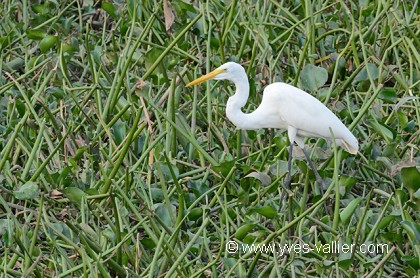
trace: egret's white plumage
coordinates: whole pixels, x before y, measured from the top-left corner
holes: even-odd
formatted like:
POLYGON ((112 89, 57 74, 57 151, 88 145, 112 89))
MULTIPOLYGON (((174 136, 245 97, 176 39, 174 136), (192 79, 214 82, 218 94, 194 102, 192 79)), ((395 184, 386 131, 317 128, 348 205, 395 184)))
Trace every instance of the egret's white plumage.
POLYGON ((264 90, 262 101, 259 107, 251 113, 243 113, 241 109, 245 106, 249 95, 249 85, 246 73, 242 66, 233 62, 229 62, 224 64, 212 72, 191 82, 187 86, 195 85, 209 79, 221 80, 225 79, 234 83, 236 87, 236 93, 227 100, 226 113, 228 118, 237 128, 246 130, 264 128, 271 128, 286 129, 291 143, 296 142, 303 150, 304 146, 302 137, 320 137, 331 140, 332 139, 330 127, 333 133, 336 143, 350 153, 356 154, 358 150, 358 141, 354 136, 346 127, 328 108, 315 98, 302 90, 290 85, 278 82, 268 85, 264 90))

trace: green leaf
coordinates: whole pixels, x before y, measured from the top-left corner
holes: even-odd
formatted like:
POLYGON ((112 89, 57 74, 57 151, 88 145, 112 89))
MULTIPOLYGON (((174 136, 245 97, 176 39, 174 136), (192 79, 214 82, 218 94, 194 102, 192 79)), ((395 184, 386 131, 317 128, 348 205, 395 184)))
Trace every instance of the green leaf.
POLYGON ((245 206, 249 204, 249 196, 250 188, 244 188, 241 183, 241 186, 238 188, 237 193, 238 201, 244 205, 246 205, 245 206))
POLYGON ((406 231, 410 238, 413 242, 416 245, 420 244, 420 225, 416 223, 409 221, 402 221, 401 224, 405 231, 406 231))
POLYGON ((14 244, 15 226, 14 221, 10 219, 0 219, 0 232, 2 243, 3 245, 7 246, 11 246, 14 244))
POLYGON ((396 198, 398 198, 403 205, 406 201, 407 203, 408 198, 407 193, 405 190, 401 189, 397 189, 396 191, 395 189, 395 194, 396 198))
POLYGON ((114 124, 113 128, 115 139, 116 144, 119 145, 122 143, 127 134, 127 128, 125 124, 120 120, 116 120, 118 121, 114 124))
POLYGON ((74 203, 79 206, 81 205, 83 198, 85 198, 87 196, 85 192, 82 190, 76 187, 67 187, 60 191, 64 194, 65 198, 66 197, 73 203, 74 203))
POLYGON ((32 181, 28 181, 17 190, 12 192, 15 197, 16 198, 20 200, 27 200, 35 198, 38 196, 39 196, 39 190, 38 185, 37 183, 32 181))
POLYGON ((32 7, 33 11, 37 14, 46 15, 50 12, 50 7, 49 9, 48 5, 44 4, 36 4, 38 5, 33 5, 32 7))
POLYGON ((406 128, 408 123, 408 119, 407 115, 400 111, 398 111, 397 114, 399 123, 402 129, 405 129, 406 128))
POLYGON ((324 266, 328 267, 332 266, 335 262, 331 260, 324 260, 323 263, 324 266))
POLYGON ((328 71, 325 69, 321 67, 315 66, 311 64, 307 64, 303 69, 301 73, 299 78, 301 83, 304 88, 311 91, 315 91, 326 83, 328 79, 328 71))
POLYGON ((169 207, 165 204, 158 204, 156 210, 155 209, 156 214, 162 221, 168 227, 173 227, 174 222, 173 224, 172 218, 173 220, 176 212, 176 207, 171 204, 170 203, 169 207))
POLYGON ((352 259, 341 259, 343 260, 339 260, 338 265, 341 269, 348 270, 351 265, 353 261, 352 259))
MULTIPOLYGON (((229 269, 234 267, 237 261, 235 258, 229 257, 223 257, 222 260, 223 260, 223 264, 227 267, 229 268, 229 269)), ((180 2, 182 2, 181 0, 180 2)))
POLYGON ((152 187, 151 189, 150 187, 150 193, 153 201, 156 202, 162 202, 164 200, 164 196, 163 192, 160 188, 156 188, 152 187))
POLYGON ((363 199, 361 198, 357 198, 355 199, 354 199, 348 204, 346 208, 343 209, 340 213, 340 219, 343 224, 347 224, 354 213, 354 212, 358 207, 360 203, 363 199))
POLYGON ((263 206, 258 205, 252 208, 251 207, 251 211, 255 212, 259 214, 268 218, 273 218, 277 215, 277 211, 272 207, 268 205, 264 206, 263 206))
MULTIPOLYGON (((162 53, 164 51, 158 48, 151 48, 145 55, 145 66, 148 71, 153 66, 155 62, 159 57, 162 53)), ((161 68, 162 67, 156 67, 153 72, 156 74, 158 72, 160 72, 161 68)))
POLYGON ((29 29, 26 30, 26 35, 29 39, 38 40, 42 40, 47 34, 43 30, 37 29, 35 30, 29 29))
POLYGON ((388 215, 384 217, 381 220, 381 221, 378 226, 378 230, 381 230, 388 226, 391 222, 397 218, 395 215, 388 215))
POLYGON ((420 188, 420 173, 414 165, 413 167, 409 167, 403 168, 401 170, 402 182, 404 187, 409 191, 410 195, 410 196, 416 191, 420 188))
POLYGON ((245 224, 244 224, 240 227, 239 227, 235 233, 235 238, 241 240, 257 225, 253 223, 247 223, 245 224))
POLYGON ((87 146, 83 146, 79 148, 78 148, 73 158, 73 159, 77 161, 78 160, 80 160, 86 151, 86 149, 87 151, 89 147, 87 146))
POLYGON ((219 166, 214 166, 213 169, 215 171, 222 174, 225 178, 226 177, 234 165, 235 164, 235 160, 230 160, 232 161, 225 161, 218 165, 219 166))
POLYGON ((362 9, 362 15, 366 17, 370 16, 375 7, 375 5, 371 4, 366 7, 367 8, 362 9))
POLYGON ((149 249, 150 250, 157 246, 156 245, 154 241, 152 239, 148 238, 142 238, 140 241, 141 244, 147 248, 145 249, 149 249))
POLYGON ((419 260, 418 258, 413 256, 405 255, 406 256, 401 256, 400 260, 407 264, 414 268, 414 269, 419 270, 420 267, 419 260))
POLYGON ((387 126, 375 120, 371 120, 370 122, 369 120, 369 125, 372 127, 375 132, 381 136, 388 142, 392 141, 394 138, 394 134, 392 130, 387 126))
POLYGON ((245 178, 249 178, 251 177, 256 179, 260 181, 262 185, 266 186, 267 185, 271 184, 271 178, 266 174, 262 172, 253 172, 245 176, 245 178))
POLYGON ((191 209, 188 215, 188 219, 192 221, 196 221, 197 220, 203 216, 203 209, 201 208, 195 208, 191 209))
POLYGON ((179 175, 179 169, 174 165, 163 162, 156 162, 153 164, 153 168, 156 169, 155 173, 158 177, 159 175, 159 171, 161 171, 165 180, 169 181, 174 179, 171 173, 171 168, 173 172, 175 177, 174 178, 177 179, 179 175))
POLYGON ((397 96, 396 91, 394 88, 386 87, 382 89, 378 95, 378 98, 382 100, 387 103, 396 103, 397 99, 397 96))
POLYGON ((379 71, 376 65, 368 63, 361 71, 357 74, 352 83, 354 84, 359 82, 369 80, 368 69, 374 81, 375 80, 378 78, 379 72, 379 71))
POLYGON ((41 41, 39 45, 41 52, 45 53, 49 51, 52 47, 58 43, 58 37, 53 35, 46 35, 41 41))
POLYGON ((117 10, 115 6, 111 3, 103 1, 101 4, 101 8, 109 14, 114 20, 117 19, 117 10))
POLYGON ((10 35, 8 36, 0 36, 0 49, 5 49, 10 43, 11 42, 10 35))
POLYGON ((340 176, 339 183, 339 188, 341 196, 344 196, 349 193, 354 185, 356 184, 357 180, 355 177, 348 176, 342 175, 344 176, 340 176))

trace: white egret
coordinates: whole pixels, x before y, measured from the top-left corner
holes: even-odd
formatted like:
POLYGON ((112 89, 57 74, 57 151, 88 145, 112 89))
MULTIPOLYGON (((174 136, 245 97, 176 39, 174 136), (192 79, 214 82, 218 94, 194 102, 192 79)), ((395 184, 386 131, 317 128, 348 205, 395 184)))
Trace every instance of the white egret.
POLYGON ((288 84, 279 82, 273 83, 267 86, 264 90, 262 101, 260 105, 256 110, 249 114, 243 113, 241 109, 246 104, 249 94, 249 82, 244 68, 239 64, 232 62, 227 62, 213 71, 187 84, 187 87, 212 79, 219 80, 228 80, 234 83, 236 87, 236 93, 228 99, 226 107, 226 114, 229 120, 238 128, 244 130, 253 130, 263 128, 274 128, 287 130, 290 143, 288 165, 288 172, 285 183, 287 189, 290 184, 290 180, 292 153, 294 141, 302 149, 310 165, 316 176, 318 182, 321 187, 323 183, 304 146, 303 137, 309 137, 324 138, 328 140, 332 140, 330 129, 331 129, 335 139, 336 144, 342 147, 348 152, 352 154, 356 154, 358 150, 358 142, 356 138, 336 116, 324 105, 314 97, 300 89, 288 84))

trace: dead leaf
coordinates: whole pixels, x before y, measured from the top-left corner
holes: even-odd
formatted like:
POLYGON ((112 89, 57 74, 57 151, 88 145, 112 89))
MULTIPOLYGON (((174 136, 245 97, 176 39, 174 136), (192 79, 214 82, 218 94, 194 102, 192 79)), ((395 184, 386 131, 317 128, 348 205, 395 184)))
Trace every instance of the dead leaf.
POLYGON ((165 24, 166 31, 169 31, 172 26, 174 22, 174 14, 172 10, 172 8, 168 0, 164 0, 163 3, 164 16, 165 24))
POLYGON ((393 177, 400 172, 402 168, 406 168, 416 166, 416 163, 413 161, 401 161, 391 167, 391 176, 393 177))
POLYGON ((63 193, 62 193, 59 191, 55 189, 53 189, 49 194, 49 198, 54 199, 62 199, 63 197, 63 193))

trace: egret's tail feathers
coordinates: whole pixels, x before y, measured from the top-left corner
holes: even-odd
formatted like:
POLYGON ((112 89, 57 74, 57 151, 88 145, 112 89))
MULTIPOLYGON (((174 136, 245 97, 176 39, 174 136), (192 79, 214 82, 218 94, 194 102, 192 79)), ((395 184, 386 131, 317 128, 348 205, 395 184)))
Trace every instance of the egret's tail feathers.
POLYGON ((354 138, 353 142, 348 142, 342 139, 340 140, 339 145, 343 148, 348 152, 352 154, 357 154, 359 148, 358 143, 356 138, 354 138))

